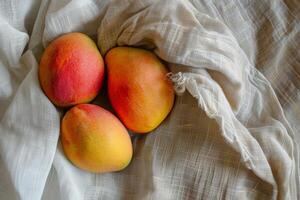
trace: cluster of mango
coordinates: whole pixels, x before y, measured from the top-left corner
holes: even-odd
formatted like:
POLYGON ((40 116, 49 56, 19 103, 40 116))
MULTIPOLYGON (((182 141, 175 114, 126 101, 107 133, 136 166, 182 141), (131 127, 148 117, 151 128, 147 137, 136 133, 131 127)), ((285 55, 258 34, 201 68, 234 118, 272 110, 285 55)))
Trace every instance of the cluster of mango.
POLYGON ((107 52, 104 62, 96 44, 87 35, 80 33, 69 33, 58 38, 51 42, 42 55, 39 68, 39 81, 44 92, 54 105, 69 109, 65 114, 61 122, 61 141, 64 152, 68 159, 76 166, 87 171, 100 173, 123 170, 132 161, 133 149, 131 139, 126 128, 138 134, 148 133, 158 127, 172 109, 174 102, 174 93, 172 84, 166 76, 168 72, 166 68, 158 58, 151 51, 130 47, 116 47, 107 52), (107 81, 107 87, 108 97, 116 116, 109 111, 95 104, 89 104, 100 92, 104 81, 107 81))

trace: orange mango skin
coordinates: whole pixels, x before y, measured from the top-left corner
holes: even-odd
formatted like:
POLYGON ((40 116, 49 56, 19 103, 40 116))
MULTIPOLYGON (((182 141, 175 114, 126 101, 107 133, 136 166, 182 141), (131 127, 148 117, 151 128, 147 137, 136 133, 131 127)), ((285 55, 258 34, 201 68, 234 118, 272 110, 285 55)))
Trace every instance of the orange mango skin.
POLYGON ((39 80, 42 88, 47 97, 56 105, 60 107, 66 107, 82 103, 86 103, 94 99, 100 90, 101 89, 104 77, 104 64, 103 59, 97 48, 96 44, 87 35, 80 33, 69 33, 54 40, 45 50, 41 58, 39 69, 39 80))
POLYGON ((63 118, 61 126, 61 139, 64 152, 70 161, 76 166, 82 169, 90 172, 99 173, 118 171, 124 169, 131 161, 133 152, 131 139, 126 129, 118 119, 113 114, 97 105, 89 104, 79 104, 70 109, 63 118))
POLYGON ((146 133, 156 129, 167 116, 173 107, 175 95, 171 81, 165 76, 168 72, 166 68, 156 56, 156 55, 146 50, 129 47, 117 47, 112 49, 106 54, 105 59, 108 77, 108 95, 112 106, 123 123, 127 128, 137 133, 146 133))

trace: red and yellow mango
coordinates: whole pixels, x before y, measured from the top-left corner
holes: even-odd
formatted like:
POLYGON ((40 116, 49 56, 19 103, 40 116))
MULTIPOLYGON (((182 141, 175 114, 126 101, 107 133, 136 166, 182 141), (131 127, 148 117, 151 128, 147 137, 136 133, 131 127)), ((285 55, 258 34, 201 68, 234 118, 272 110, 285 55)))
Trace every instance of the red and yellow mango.
POLYGON ((102 86, 104 75, 104 63, 101 55, 95 43, 87 35, 80 33, 68 33, 54 40, 45 50, 40 61, 39 72, 39 78, 42 89, 48 98, 56 105, 61 107, 65 107, 88 102, 95 98, 102 86))
POLYGON ((117 47, 110 50, 105 57, 105 61, 107 66, 108 82, 108 95, 112 106, 123 123, 127 128, 137 133, 146 133, 151 131, 157 127, 166 117, 172 109, 174 101, 174 92, 171 81, 165 76, 168 72, 166 68, 158 58, 156 55, 146 50, 129 47, 117 47))
POLYGON ((133 152, 131 140, 129 135, 126 129, 120 121, 113 114, 97 105, 87 104, 79 104, 70 109, 63 118, 61 125, 61 139, 64 152, 70 161, 76 166, 80 168, 91 172, 100 173, 118 171, 123 169, 130 163, 133 152))

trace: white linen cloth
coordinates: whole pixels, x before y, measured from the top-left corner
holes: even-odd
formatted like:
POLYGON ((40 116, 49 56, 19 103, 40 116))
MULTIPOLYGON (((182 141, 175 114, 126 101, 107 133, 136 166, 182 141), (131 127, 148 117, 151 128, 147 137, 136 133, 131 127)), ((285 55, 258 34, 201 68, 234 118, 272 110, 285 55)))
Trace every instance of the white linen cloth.
MULTIPOLYGON (((10 1, 0 1, 0 131, 0 199, 48 199, 78 200, 112 199, 300 199, 299 186, 299 127, 300 114, 299 89, 299 29, 300 3, 295 1, 240 1, 152 0, 98 1, 86 0, 10 1), (94 174, 83 171, 73 166, 65 157, 60 147, 59 138, 59 126, 62 111, 54 107, 40 89, 37 74, 39 60, 44 48, 55 38, 62 34, 75 31, 86 33, 96 40, 103 56, 111 47, 127 45, 145 48, 153 51, 167 63, 172 73, 168 76, 173 80, 176 91, 183 94, 177 97, 173 111, 158 129, 143 137, 133 137, 134 157, 129 167, 118 173, 94 174)), ((96 98, 95 103, 103 105, 102 93, 96 98)))

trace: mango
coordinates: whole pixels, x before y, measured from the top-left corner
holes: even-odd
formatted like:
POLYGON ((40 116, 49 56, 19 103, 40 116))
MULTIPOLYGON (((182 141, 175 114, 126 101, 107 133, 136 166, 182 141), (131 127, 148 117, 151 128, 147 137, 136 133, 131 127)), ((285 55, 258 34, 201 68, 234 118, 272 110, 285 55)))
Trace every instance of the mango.
POLYGON ((129 135, 126 129, 120 121, 112 114, 110 112, 99 106, 91 104, 79 104, 70 109, 63 118, 61 124, 61 140, 63 149, 68 159, 76 166, 82 169, 90 172, 99 173, 118 171, 123 169, 130 163, 133 152, 132 143, 129 135))
POLYGON ((110 50, 105 56, 105 61, 107 69, 108 92, 108 96, 112 106, 120 119, 127 128, 137 133, 147 133, 158 127, 167 116, 173 107, 175 95, 171 81, 167 77, 168 70, 155 54, 149 51, 131 47, 117 47, 110 50))
POLYGON ((66 107, 82 103, 86 103, 94 99, 99 92, 102 86, 104 77, 104 64, 103 59, 97 48, 96 44, 87 35, 80 33, 70 33, 59 37, 50 43, 45 50, 41 58, 39 69, 39 79, 41 87, 48 98, 56 105, 60 107, 66 107))

